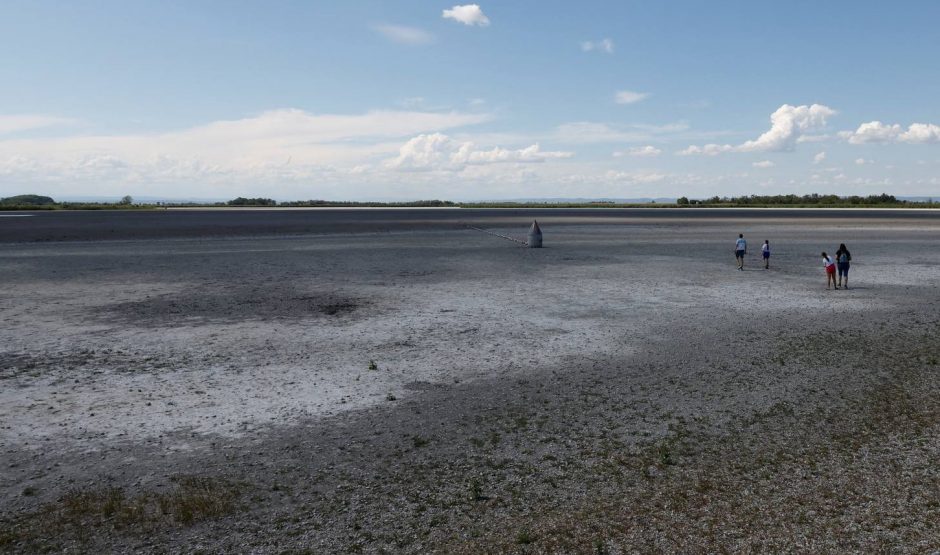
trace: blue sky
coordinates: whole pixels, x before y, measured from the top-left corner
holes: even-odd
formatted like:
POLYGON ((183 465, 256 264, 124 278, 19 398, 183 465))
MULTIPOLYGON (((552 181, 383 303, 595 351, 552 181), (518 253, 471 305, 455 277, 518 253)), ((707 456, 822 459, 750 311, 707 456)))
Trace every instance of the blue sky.
POLYGON ((940 32, 940 2, 822 2, 500 2, 476 4, 413 2, 92 1, 80 3, 5 0, 0 15, 0 196, 33 191, 59 197, 123 195, 204 198, 263 195, 281 199, 367 199, 703 196, 757 193, 806 193, 940 195, 940 32))

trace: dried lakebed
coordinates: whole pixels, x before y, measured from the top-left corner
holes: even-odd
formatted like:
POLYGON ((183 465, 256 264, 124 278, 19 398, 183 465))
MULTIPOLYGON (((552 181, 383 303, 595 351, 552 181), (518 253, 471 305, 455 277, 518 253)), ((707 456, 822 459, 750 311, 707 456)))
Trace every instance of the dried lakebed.
POLYGON ((155 239, 1 244, 0 356, 1 550, 103 552, 475 552, 929 551, 940 546, 937 418, 940 414, 940 222, 929 219, 789 219, 695 222, 642 221, 544 226, 547 249, 531 250, 460 228, 387 233, 155 239), (827 292, 817 254, 843 241, 853 250, 852 289, 827 292), (736 272, 730 250, 738 231, 756 245, 766 237, 776 249, 768 272, 749 254, 745 272, 736 272))

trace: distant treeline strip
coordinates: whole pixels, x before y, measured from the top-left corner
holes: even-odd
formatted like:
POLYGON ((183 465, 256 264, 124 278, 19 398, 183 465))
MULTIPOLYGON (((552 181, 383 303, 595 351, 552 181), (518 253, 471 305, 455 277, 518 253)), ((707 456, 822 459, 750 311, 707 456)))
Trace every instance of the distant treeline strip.
POLYGON ((52 197, 36 195, 22 195, 0 199, 0 210, 98 210, 131 209, 143 210, 176 207, 210 208, 231 206, 242 207, 337 207, 360 208, 374 207, 401 208, 407 207, 502 208, 658 208, 735 207, 792 207, 815 208, 852 207, 903 208, 940 208, 940 203, 930 199, 924 202, 899 199, 892 195, 847 196, 811 194, 805 195, 756 195, 733 197, 714 197, 702 199, 678 198, 676 202, 620 203, 609 201, 583 202, 457 202, 437 200, 424 200, 404 202, 367 202, 312 200, 279 202, 273 199, 240 197, 226 202, 204 203, 135 203, 129 195, 116 202, 56 202, 52 197))
MULTIPOLYGON (((735 197, 720 197, 716 196, 706 199, 690 199, 684 196, 677 199, 676 205, 697 205, 718 206, 723 205, 746 206, 752 205, 769 206, 787 206, 802 205, 813 206, 817 205, 836 206, 920 205, 925 203, 914 202, 898 199, 893 195, 886 194, 863 196, 840 196, 832 194, 824 195, 814 193, 805 195, 755 195, 735 197)), ((928 204, 933 204, 932 198, 928 204)))

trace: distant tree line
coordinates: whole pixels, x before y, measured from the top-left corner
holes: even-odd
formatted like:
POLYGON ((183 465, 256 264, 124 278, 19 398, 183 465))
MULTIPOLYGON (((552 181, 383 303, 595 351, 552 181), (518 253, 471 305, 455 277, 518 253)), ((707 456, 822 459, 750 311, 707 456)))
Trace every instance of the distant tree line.
POLYGON ((919 204, 897 199, 894 195, 885 194, 864 196, 864 197, 855 195, 842 197, 834 194, 824 195, 814 194, 800 195, 791 194, 785 195, 754 195, 735 197, 720 197, 716 196, 705 199, 690 199, 684 196, 677 199, 677 205, 683 206, 702 205, 719 206, 723 205, 746 206, 752 205, 765 206, 774 206, 778 205, 791 206, 865 206, 919 204))
POLYGON ((277 201, 267 198, 252 198, 238 197, 225 203, 229 206, 277 206, 277 201))
POLYGON ((651 208, 688 207, 765 207, 780 206, 803 207, 847 207, 856 206, 937 208, 940 204, 930 199, 925 202, 914 200, 904 200, 888 194, 861 196, 843 196, 816 193, 804 195, 756 195, 691 199, 685 196, 679 197, 675 203, 619 203, 611 201, 529 202, 500 201, 494 202, 457 202, 438 200, 424 200, 401 202, 376 202, 305 200, 279 202, 273 199, 260 197, 254 198, 239 197, 225 202, 171 202, 137 203, 128 195, 115 202, 58 202, 48 196, 29 194, 0 198, 0 210, 84 210, 151 209, 171 207, 223 207, 227 206, 260 207, 425 207, 488 208, 622 208, 647 207, 651 208))
POLYGON ((304 201, 288 201, 279 203, 279 206, 296 207, 452 207, 459 205, 451 201, 431 200, 423 200, 404 202, 367 202, 345 201, 308 200, 304 201))
POLYGON ((223 205, 232 206, 270 206, 293 207, 438 207, 457 206, 455 202, 436 200, 425 200, 402 202, 370 202, 311 200, 278 202, 269 198, 251 198, 240 197, 228 201, 223 205))

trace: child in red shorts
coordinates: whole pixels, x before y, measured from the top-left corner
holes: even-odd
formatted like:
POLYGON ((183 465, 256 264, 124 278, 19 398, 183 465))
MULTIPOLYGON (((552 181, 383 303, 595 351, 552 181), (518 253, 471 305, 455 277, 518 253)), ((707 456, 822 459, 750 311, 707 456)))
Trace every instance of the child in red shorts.
POLYGON ((827 289, 830 289, 830 284, 838 289, 838 287, 836 284, 836 265, 833 259, 828 256, 826 252, 822 252, 823 261, 827 278, 827 289))

